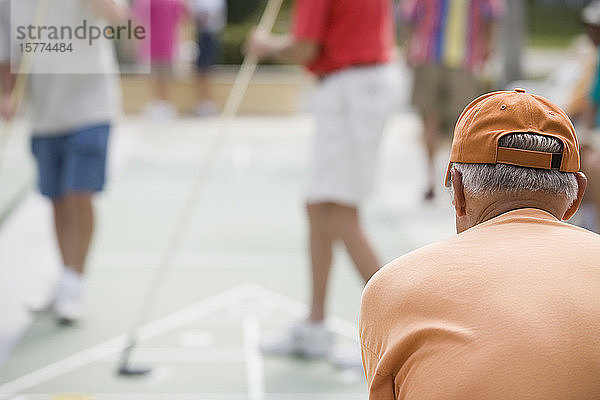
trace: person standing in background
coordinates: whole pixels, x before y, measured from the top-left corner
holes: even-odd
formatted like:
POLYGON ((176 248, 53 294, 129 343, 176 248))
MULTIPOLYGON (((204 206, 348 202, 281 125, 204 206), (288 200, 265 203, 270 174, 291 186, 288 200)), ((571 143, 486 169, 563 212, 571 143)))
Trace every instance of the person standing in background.
POLYGON ((303 65, 318 79, 312 110, 316 120, 316 132, 312 150, 311 175, 306 201, 310 232, 309 236, 312 276, 312 294, 310 311, 305 320, 299 322, 283 335, 262 342, 261 347, 265 353, 314 357, 328 357, 333 345, 333 336, 325 324, 327 288, 335 243, 342 243, 351 257, 356 268, 366 283, 379 268, 379 261, 362 227, 359 209, 368 196, 374 183, 379 145, 387 120, 395 110, 399 97, 400 77, 398 67, 394 64, 395 38, 392 0, 295 0, 292 32, 285 35, 274 35, 258 30, 252 33, 247 44, 247 52, 261 58, 267 58, 303 65))
POLYGON ((412 102, 422 118, 423 124, 423 137, 427 153, 428 175, 425 200, 432 200, 435 196, 436 179, 435 158, 441 138, 450 138, 457 117, 470 100, 482 92, 482 86, 478 77, 492 50, 494 26, 495 21, 502 15, 504 8, 504 0, 402 0, 401 5, 401 17, 409 27, 406 55, 408 65, 414 69, 414 76, 412 102))
POLYGON ((169 91, 169 82, 173 74, 173 68, 179 45, 179 33, 178 28, 186 10, 183 0, 136 0, 134 7, 134 13, 141 24, 147 27, 150 34, 149 40, 142 41, 141 58, 145 61, 150 60, 154 100, 147 105, 145 111, 148 116, 157 120, 168 120, 177 117, 177 110, 170 100, 169 91))
MULTIPOLYGON (((73 42, 73 52, 35 54, 25 100, 30 109, 29 120, 32 131, 31 147, 37 167, 39 191, 52 201, 56 237, 63 263, 62 273, 53 298, 53 308, 59 322, 68 324, 81 319, 85 289, 84 274, 86 261, 94 231, 94 195, 103 190, 105 183, 107 148, 110 130, 119 112, 120 104, 118 67, 111 42, 102 40, 92 46, 84 42, 73 42)), ((8 120, 14 117, 17 107, 11 99, 16 77, 11 71, 11 56, 21 58, 20 54, 11 54, 11 49, 18 49, 17 38, 11 35, 11 25, 31 25, 41 0, 0 0, 0 74, 1 118, 8 120)), ((84 21, 98 26, 105 25, 105 21, 119 22, 125 20, 129 11, 114 0, 52 0, 43 25, 76 27, 84 21)))
POLYGON ((227 5, 225 0, 190 0, 189 8, 193 18, 196 22, 197 36, 197 40, 199 52, 196 64, 197 70, 197 84, 199 100, 194 113, 199 116, 204 116, 218 113, 218 107, 213 100, 210 88, 210 73, 213 66, 218 62, 220 54, 220 48, 219 35, 225 27, 227 22, 227 5))
POLYGON ((581 226, 596 232, 600 232, 600 149, 597 130, 600 125, 600 67, 597 54, 600 43, 600 1, 595 0, 584 8, 582 14, 582 21, 586 28, 587 35, 596 48, 595 71, 592 75, 591 82, 585 82, 585 98, 591 105, 582 111, 586 132, 581 141, 582 169, 588 177, 588 189, 581 208, 582 213, 581 226))

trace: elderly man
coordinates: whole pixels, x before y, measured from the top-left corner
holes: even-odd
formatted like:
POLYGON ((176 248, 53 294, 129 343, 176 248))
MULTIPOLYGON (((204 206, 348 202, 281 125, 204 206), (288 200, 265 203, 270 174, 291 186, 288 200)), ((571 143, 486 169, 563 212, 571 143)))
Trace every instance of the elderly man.
POLYGON ((446 184, 452 186, 458 236, 408 253, 380 270, 368 284, 363 295, 360 323, 361 346, 371 400, 402 399, 490 399, 599 399, 600 393, 600 236, 565 223, 577 210, 586 186, 586 178, 579 170, 579 153, 574 128, 564 112, 544 98, 517 90, 510 92, 495 92, 479 97, 463 111, 456 126, 446 184))

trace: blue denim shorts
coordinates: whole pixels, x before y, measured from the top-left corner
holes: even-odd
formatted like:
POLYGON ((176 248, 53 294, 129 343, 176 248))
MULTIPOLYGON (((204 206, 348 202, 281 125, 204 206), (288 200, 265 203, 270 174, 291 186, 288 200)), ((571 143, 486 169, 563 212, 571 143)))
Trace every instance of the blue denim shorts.
POLYGON ((198 43, 200 52, 196 61, 196 65, 200 71, 204 71, 208 70, 215 65, 218 61, 220 54, 220 47, 219 40, 216 34, 212 33, 204 32, 198 33, 198 43))
POLYGON ((52 199, 57 199, 66 194, 75 193, 92 193, 102 191, 105 183, 108 138, 110 130, 110 124, 99 124, 68 132, 58 136, 47 137, 35 132, 31 142, 32 151, 36 161, 38 173, 38 185, 41 193, 52 199))

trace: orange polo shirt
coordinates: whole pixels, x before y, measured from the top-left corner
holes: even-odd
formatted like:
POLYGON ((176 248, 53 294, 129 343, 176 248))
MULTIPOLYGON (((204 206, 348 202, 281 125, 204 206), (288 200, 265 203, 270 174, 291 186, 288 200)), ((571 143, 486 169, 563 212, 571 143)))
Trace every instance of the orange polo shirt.
POLYGON ((360 332, 363 358, 369 389, 370 400, 406 399, 483 400, 600 400, 600 236, 559 221, 549 213, 536 209, 520 209, 508 212, 474 227, 450 239, 421 248, 394 261, 377 273, 368 284, 363 294, 360 321, 360 332))

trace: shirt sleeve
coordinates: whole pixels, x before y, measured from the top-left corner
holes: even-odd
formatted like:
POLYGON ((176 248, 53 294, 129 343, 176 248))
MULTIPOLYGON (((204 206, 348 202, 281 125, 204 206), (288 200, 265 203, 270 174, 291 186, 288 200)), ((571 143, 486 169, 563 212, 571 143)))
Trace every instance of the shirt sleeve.
POLYGON ((378 367, 380 363, 379 357, 363 345, 361 345, 362 356, 368 388, 369 400, 395 400, 394 382, 394 378, 391 374, 379 372, 378 367))
POLYGON ((381 291, 377 279, 370 281, 365 289, 362 297, 359 324, 361 351, 366 380, 368 385, 369 400, 395 400, 394 381, 394 377, 385 368, 382 362, 380 353, 376 350, 383 347, 381 332, 382 324, 378 323, 382 320, 382 306, 380 297, 381 291))
POLYGON ((10 61, 10 15, 9 0, 0 0, 0 63, 6 63, 10 61))
MULTIPOLYGON (((364 369, 368 387, 369 400, 395 400, 402 390, 405 393, 414 393, 414 398, 419 398, 418 392, 411 392, 415 382, 407 382, 406 371, 418 367, 422 368, 428 357, 434 353, 430 347, 455 336, 454 332, 447 329, 443 317, 439 316, 440 304, 444 304, 445 288, 440 284, 440 294, 431 286, 431 282, 438 284, 440 277, 436 274, 431 274, 424 266, 423 255, 411 255, 402 257, 385 266, 370 279, 362 294, 359 322, 359 330, 364 369)), ((428 255, 432 261, 436 256, 428 255)), ((422 380, 417 383, 423 384, 422 380)))
POLYGON ((596 105, 600 105, 600 63, 599 63, 597 68, 596 75, 593 82, 594 82, 590 92, 590 98, 592 102, 596 105))
POLYGON ((293 36, 299 40, 309 40, 321 43, 324 39, 329 15, 331 0, 296 0, 294 8, 293 25, 293 36))

